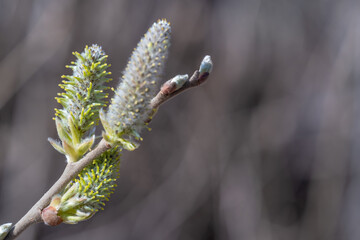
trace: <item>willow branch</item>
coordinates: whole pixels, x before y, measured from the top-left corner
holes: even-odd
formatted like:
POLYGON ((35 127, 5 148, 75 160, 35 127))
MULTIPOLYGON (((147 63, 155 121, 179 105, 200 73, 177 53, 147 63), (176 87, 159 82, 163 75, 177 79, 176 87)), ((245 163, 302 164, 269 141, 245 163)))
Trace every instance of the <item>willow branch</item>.
MULTIPOLYGON (((62 174, 54 184, 40 199, 12 228, 5 239, 6 240, 14 239, 17 237, 26 229, 31 225, 35 223, 42 222, 41 215, 42 210, 49 204, 53 196, 61 192, 68 183, 72 180, 88 165, 92 163, 94 159, 101 155, 102 153, 111 148, 111 145, 103 139, 99 143, 96 148, 91 151, 80 160, 76 162, 69 162, 65 168, 62 174)), ((151 101, 150 106, 152 109, 156 109, 162 104, 171 98, 181 93, 186 90, 199 85, 205 82, 209 76, 209 72, 200 73, 197 69, 191 77, 184 82, 180 87, 175 83, 171 79, 164 83, 159 92, 151 101)))

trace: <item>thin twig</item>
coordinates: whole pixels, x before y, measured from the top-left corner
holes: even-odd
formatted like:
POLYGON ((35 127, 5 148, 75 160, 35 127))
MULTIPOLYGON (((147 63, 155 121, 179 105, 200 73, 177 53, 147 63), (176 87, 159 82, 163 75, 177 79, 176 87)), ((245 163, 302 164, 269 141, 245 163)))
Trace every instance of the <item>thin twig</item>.
POLYGON ((173 91, 171 89, 173 86, 170 85, 169 80, 164 84, 159 92, 152 100, 150 104, 151 108, 155 109, 157 108, 163 103, 171 98, 188 89, 192 87, 198 86, 206 81, 210 73, 206 73, 200 74, 198 70, 196 70, 193 74, 190 79, 185 82, 182 87, 177 90, 173 91))

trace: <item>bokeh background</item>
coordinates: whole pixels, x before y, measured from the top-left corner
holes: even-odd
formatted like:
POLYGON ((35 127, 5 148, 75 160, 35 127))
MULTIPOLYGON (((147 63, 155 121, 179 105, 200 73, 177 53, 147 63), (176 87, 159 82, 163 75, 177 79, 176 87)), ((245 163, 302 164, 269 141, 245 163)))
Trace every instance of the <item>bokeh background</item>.
POLYGON ((54 108, 58 106, 54 98, 59 90, 60 75, 72 73, 64 66, 74 60, 71 51, 81 51, 86 44, 99 43, 109 55, 115 86, 134 47, 150 25, 159 18, 167 18, 172 24, 172 45, 163 81, 177 74, 193 73, 205 54, 211 54, 214 64, 214 69, 208 82, 202 86, 188 91, 163 105, 151 125, 152 131, 143 133, 144 140, 140 148, 134 152, 124 154, 117 188, 104 210, 88 221, 75 225, 64 225, 52 228, 41 224, 31 226, 19 239, 48 239, 205 240, 317 240, 360 239, 360 2, 353 0, 273 0, 269 1, 253 0, 132 0, 77 1, 73 0, 0 0, 0 223, 16 222, 58 178, 65 165, 64 157, 56 152, 47 141, 47 137, 57 138, 54 122, 54 108))

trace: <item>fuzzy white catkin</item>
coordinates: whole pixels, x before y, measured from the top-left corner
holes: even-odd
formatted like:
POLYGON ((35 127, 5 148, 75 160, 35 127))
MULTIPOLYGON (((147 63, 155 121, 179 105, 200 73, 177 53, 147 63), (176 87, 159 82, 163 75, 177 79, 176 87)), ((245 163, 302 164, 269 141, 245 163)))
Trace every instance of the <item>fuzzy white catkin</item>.
POLYGON ((122 80, 116 90, 115 95, 112 101, 105 118, 113 132, 119 137, 123 134, 127 134, 138 133, 144 125, 151 111, 149 104, 151 100, 156 94, 158 90, 157 85, 162 74, 165 61, 167 57, 170 44, 170 34, 171 30, 170 25, 166 20, 159 20, 151 26, 134 50, 125 70, 123 74, 122 80))

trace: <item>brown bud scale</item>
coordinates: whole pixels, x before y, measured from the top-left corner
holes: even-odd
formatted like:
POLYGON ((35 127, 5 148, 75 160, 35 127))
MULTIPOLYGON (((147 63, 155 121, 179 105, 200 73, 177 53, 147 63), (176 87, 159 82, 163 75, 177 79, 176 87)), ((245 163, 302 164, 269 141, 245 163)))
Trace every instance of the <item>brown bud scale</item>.
POLYGON ((168 82, 165 82, 162 86, 160 91, 165 95, 168 95, 175 91, 176 87, 176 84, 170 81, 166 81, 168 82))
POLYGON ((57 211, 55 207, 51 206, 49 206, 44 209, 43 209, 41 213, 41 217, 45 224, 51 226, 56 226, 62 223, 63 221, 60 216, 57 215, 57 211))

